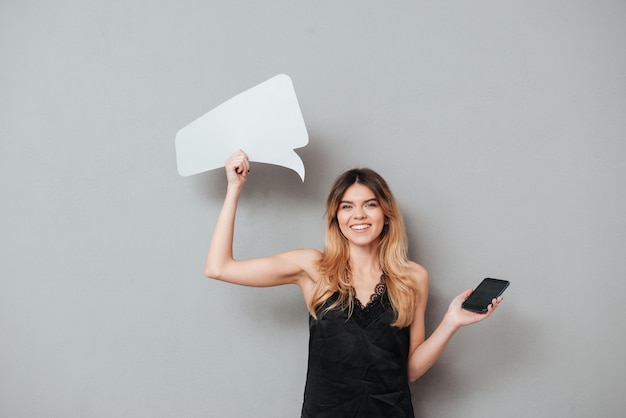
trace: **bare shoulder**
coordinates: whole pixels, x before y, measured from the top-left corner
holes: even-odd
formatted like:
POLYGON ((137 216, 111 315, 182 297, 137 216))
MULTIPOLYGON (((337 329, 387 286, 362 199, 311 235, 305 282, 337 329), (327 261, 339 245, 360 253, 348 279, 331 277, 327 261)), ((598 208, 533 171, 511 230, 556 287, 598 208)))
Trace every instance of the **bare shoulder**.
POLYGON ((423 291, 428 290, 429 280, 429 276, 428 272, 424 267, 417 263, 410 261, 409 264, 409 268, 411 272, 411 275, 415 281, 419 289, 423 291))

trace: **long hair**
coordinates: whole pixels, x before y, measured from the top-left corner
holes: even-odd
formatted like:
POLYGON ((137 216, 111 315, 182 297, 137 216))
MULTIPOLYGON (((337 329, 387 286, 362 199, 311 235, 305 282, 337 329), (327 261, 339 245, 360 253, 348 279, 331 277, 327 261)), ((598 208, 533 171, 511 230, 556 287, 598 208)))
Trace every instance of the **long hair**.
POLYGON ((417 287, 409 272, 409 262, 407 256, 407 241, 404 222, 395 198, 384 179, 372 169, 350 169, 337 178, 329 194, 326 204, 326 217, 327 225, 324 251, 319 264, 320 278, 316 284, 309 308, 311 315, 316 318, 320 307, 335 293, 340 292, 337 299, 320 314, 337 307, 347 308, 351 315, 354 305, 354 294, 350 280, 351 274, 349 261, 350 257, 349 244, 339 227, 337 216, 340 202, 346 190, 355 183, 363 184, 372 191, 378 201, 387 222, 383 228, 379 242, 379 263, 386 278, 387 292, 395 314, 395 320, 392 326, 405 327, 411 323, 418 298, 417 287))

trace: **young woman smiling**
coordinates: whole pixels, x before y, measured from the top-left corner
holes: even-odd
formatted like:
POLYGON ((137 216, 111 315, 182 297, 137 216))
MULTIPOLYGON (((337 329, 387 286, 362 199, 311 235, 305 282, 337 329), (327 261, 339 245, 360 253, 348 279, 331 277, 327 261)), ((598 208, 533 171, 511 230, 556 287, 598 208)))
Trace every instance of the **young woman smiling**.
POLYGON ((471 292, 471 288, 454 298, 440 324, 429 338, 425 339, 424 316, 428 294, 428 273, 423 267, 407 259, 407 242, 403 219, 396 201, 384 179, 371 169, 352 169, 339 176, 332 187, 326 203, 326 238, 323 252, 313 249, 295 250, 256 259, 234 260, 232 253, 233 236, 237 204, 250 169, 247 154, 238 150, 225 163, 228 182, 226 197, 215 227, 208 252, 205 272, 208 277, 236 284, 260 287, 295 284, 300 287, 310 313, 309 361, 301 417, 413 417, 409 382, 417 379, 435 363, 454 334, 462 327, 482 320, 490 316, 502 299, 494 299, 486 314, 478 314, 462 309, 461 305, 471 292))

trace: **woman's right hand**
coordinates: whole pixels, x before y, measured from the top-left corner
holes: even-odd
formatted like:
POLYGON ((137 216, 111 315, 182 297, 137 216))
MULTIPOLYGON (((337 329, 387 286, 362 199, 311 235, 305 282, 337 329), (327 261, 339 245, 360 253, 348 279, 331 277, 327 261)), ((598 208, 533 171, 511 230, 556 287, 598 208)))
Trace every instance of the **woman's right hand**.
POLYGON ((229 188, 230 187, 242 188, 250 171, 250 165, 247 154, 241 150, 238 150, 225 161, 225 166, 229 188))

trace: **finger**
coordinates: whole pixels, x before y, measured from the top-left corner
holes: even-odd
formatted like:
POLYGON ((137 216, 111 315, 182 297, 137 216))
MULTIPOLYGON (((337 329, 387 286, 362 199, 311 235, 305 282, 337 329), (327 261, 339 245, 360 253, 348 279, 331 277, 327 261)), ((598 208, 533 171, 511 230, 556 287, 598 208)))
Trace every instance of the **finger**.
POLYGON ((484 314, 484 318, 486 318, 490 316, 493 312, 495 308, 494 304, 492 303, 487 306, 487 312, 484 314))
POLYGON ((248 157, 246 153, 241 149, 237 149, 234 153, 233 155, 242 156, 247 159, 248 157))
POLYGON ((242 150, 238 150, 235 154, 238 162, 237 171, 238 174, 242 174, 245 175, 250 172, 250 165, 248 155, 242 150))
POLYGON ((244 174, 248 172, 249 170, 249 165, 247 160, 244 156, 240 155, 233 157, 231 161, 230 162, 232 169, 238 174, 244 174))
POLYGON ((498 297, 500 298, 496 298, 492 299, 492 303, 489 305, 488 309, 491 311, 495 310, 499 305, 502 299, 502 297, 498 297))
POLYGON ((248 158, 246 154, 244 161, 244 165, 243 166, 244 170, 244 174, 246 174, 250 173, 250 163, 248 158))
POLYGON ((236 170, 238 174, 242 174, 246 172, 247 170, 245 166, 245 160, 241 157, 237 160, 236 170))
POLYGON ((232 157, 227 163, 227 169, 234 171, 237 174, 241 174, 243 170, 242 165, 243 164, 241 159, 237 157, 232 157))
POLYGON ((242 160, 237 163, 236 170, 237 174, 245 176, 250 172, 249 165, 249 164, 246 160, 242 160))

